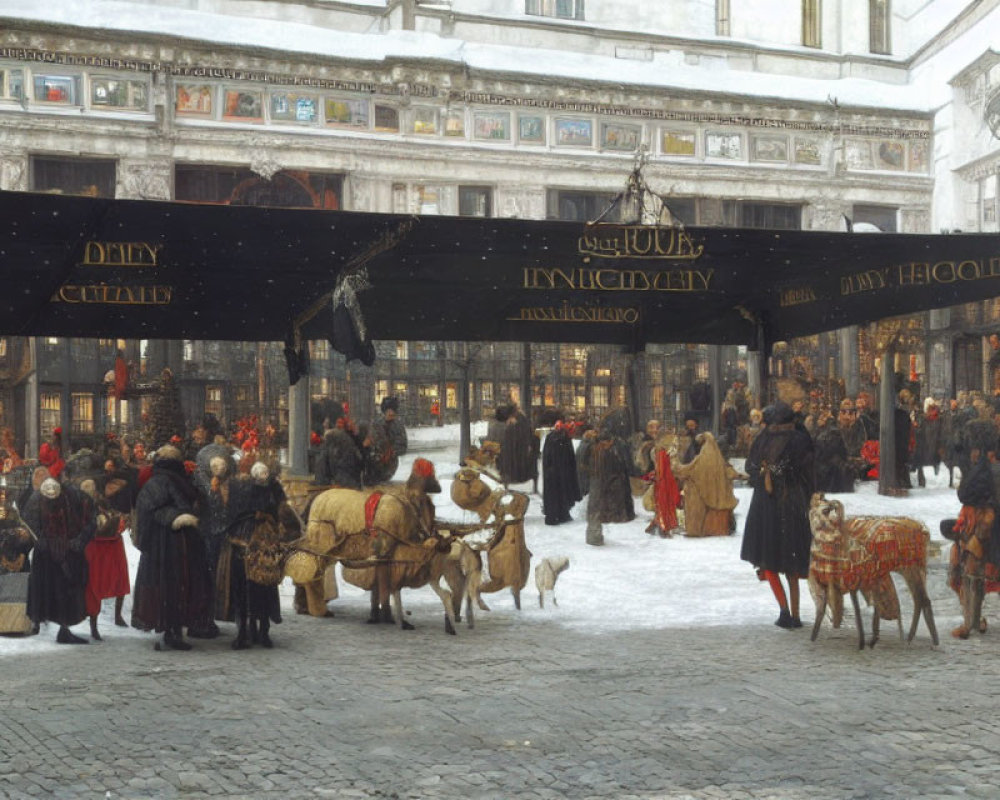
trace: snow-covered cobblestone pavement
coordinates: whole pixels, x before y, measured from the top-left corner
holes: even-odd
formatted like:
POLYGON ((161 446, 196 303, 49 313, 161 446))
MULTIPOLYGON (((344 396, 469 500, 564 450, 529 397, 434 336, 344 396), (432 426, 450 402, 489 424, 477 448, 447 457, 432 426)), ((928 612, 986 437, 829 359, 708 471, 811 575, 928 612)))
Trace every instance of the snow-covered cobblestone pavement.
MULTIPOLYGON (((812 602, 803 591, 804 630, 784 631, 771 624, 777 612, 767 588, 739 558, 739 535, 717 539, 656 539, 643 534, 648 514, 627 525, 608 526, 603 549, 584 546, 583 508, 573 509, 578 522, 552 529, 542 525, 539 498, 533 498, 527 531, 535 557, 565 553, 573 563, 556 586, 560 607, 540 609, 530 582, 518 613, 508 593, 486 596, 493 610, 478 614, 476 628, 445 636, 439 602, 428 589, 404 594, 416 631, 365 625, 367 597, 342 585, 333 620, 296 616, 284 587, 285 622, 272 630, 275 650, 231 651, 232 628, 189 653, 153 652, 153 637, 102 622, 105 643, 58 648, 51 629, 28 639, 0 639, 5 701, 0 736, 0 796, 75 798, 233 797, 270 798, 797 798, 994 796, 1000 761, 1000 729, 990 699, 1000 677, 1000 603, 990 597, 985 613, 998 630, 963 642, 947 636, 958 620, 958 602, 945 585, 947 543, 930 565, 929 583, 942 642, 935 650, 923 625, 912 645, 900 643, 890 623, 876 648, 858 652, 852 623, 809 642, 812 602)), ((905 500, 880 499, 869 486, 843 498, 849 513, 909 514, 925 520, 938 542, 937 521, 959 509, 943 475, 905 500)), ((415 431, 416 448, 434 460, 442 478, 454 471, 455 449, 436 450, 415 431)), ((438 516, 461 518, 443 495, 438 516)), ((911 613, 907 595, 901 586, 905 618, 911 613)), ((750 496, 741 488, 740 517, 750 496)))

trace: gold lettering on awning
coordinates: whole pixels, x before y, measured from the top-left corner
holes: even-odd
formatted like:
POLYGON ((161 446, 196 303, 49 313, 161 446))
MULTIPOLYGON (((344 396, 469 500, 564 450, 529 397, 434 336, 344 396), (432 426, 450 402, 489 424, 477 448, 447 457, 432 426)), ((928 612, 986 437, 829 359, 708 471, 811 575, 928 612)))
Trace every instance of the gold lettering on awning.
POLYGON ((70 284, 60 287, 50 301, 74 304, 139 305, 169 305, 173 298, 173 287, 160 285, 140 286, 118 286, 102 284, 70 284))
POLYGON ((587 233, 578 239, 578 252, 583 255, 598 258, 643 259, 692 260, 700 257, 704 251, 704 246, 681 228, 635 225, 630 226, 599 224, 590 227, 587 233))
POLYGON ((159 254, 164 245, 138 242, 87 241, 84 247, 84 255, 80 266, 139 267, 160 267, 159 254))
POLYGON ((571 269, 540 267, 527 267, 522 270, 522 288, 536 290, 611 291, 705 292, 710 291, 715 269, 695 269, 681 268, 662 270, 627 270, 583 267, 571 269))
POLYGON ((514 315, 506 317, 507 321, 525 322, 626 324, 631 326, 640 320, 640 309, 636 307, 626 307, 591 305, 575 305, 565 300, 562 304, 554 306, 533 306, 519 307, 514 315))

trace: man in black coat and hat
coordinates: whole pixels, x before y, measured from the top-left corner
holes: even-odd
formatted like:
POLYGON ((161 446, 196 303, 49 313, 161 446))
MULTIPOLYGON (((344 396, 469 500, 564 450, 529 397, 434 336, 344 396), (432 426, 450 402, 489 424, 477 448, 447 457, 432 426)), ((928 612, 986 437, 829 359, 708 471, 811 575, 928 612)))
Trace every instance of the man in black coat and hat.
POLYGON ((779 402, 771 409, 765 409, 764 419, 769 423, 754 440, 744 467, 754 491, 747 515, 740 558, 753 564, 760 579, 768 581, 779 605, 780 614, 775 624, 784 628, 800 628, 798 579, 808 575, 812 537, 808 513, 814 481, 813 473, 814 457, 812 440, 804 429, 796 425, 794 411, 785 403, 779 402), (783 572, 790 587, 787 598, 779 577, 783 572))
POLYGON ((191 645, 183 639, 183 627, 203 627, 212 615, 212 593, 204 541, 199 528, 204 511, 203 498, 188 474, 178 448, 168 445, 158 449, 152 468, 152 475, 139 492, 136 509, 139 548, 141 553, 133 595, 132 626, 163 633, 163 640, 155 645, 156 649, 191 650, 191 645))

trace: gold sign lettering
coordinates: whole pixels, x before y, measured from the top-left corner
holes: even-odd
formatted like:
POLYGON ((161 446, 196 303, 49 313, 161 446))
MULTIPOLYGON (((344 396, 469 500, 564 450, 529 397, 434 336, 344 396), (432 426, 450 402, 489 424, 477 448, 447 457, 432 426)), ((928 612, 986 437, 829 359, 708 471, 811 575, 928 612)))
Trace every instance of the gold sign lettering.
POLYGON ((685 292, 709 292, 715 269, 628 270, 580 268, 570 269, 535 267, 523 268, 523 288, 538 290, 636 291, 685 292))
POLYGON ((781 289, 779 301, 781 307, 787 307, 815 302, 817 299, 814 288, 808 286, 801 287, 781 289))
POLYGON ((146 305, 167 305, 171 303, 173 287, 160 285, 148 286, 114 286, 102 284, 94 285, 65 285, 59 288, 52 298, 52 302, 62 302, 72 304, 146 305))
POLYGON ((565 301, 559 306, 520 307, 515 315, 507 317, 507 321, 528 322, 585 323, 636 324, 640 318, 640 309, 636 307, 624 307, 589 305, 577 306, 565 301))
POLYGON ((652 226, 625 226, 600 224, 591 226, 590 232, 578 239, 578 252, 586 256, 603 258, 693 260, 699 258, 704 252, 704 245, 696 241, 683 229, 652 226))
POLYGON ((855 273, 841 278, 841 296, 880 290, 889 287, 921 286, 940 285, 995 278, 1000 278, 1000 257, 986 259, 946 260, 935 262, 914 262, 855 273))
POLYGON ((151 244, 143 242, 111 242, 89 241, 85 244, 84 256, 81 266, 143 267, 155 267, 160 265, 158 255, 163 246, 162 244, 151 244))

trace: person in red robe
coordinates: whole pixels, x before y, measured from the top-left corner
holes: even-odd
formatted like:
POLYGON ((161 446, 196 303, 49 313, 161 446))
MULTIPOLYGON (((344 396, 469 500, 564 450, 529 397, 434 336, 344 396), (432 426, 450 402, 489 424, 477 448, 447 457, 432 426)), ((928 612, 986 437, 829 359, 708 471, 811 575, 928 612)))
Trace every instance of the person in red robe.
POLYGON ((654 517, 645 531, 652 535, 657 534, 663 538, 671 537, 673 532, 678 526, 677 510, 681 501, 681 494, 673 473, 670 456, 666 446, 658 444, 653 450, 654 464, 654 480, 653 493, 655 505, 654 517))
POLYGON ((80 489, 93 499, 97 510, 95 536, 86 546, 85 553, 88 566, 88 578, 85 596, 87 613, 90 619, 91 639, 102 642, 97 623, 103 599, 115 598, 115 625, 121 627, 128 626, 122 614, 124 599, 131 591, 126 554, 122 535, 126 526, 123 515, 111 507, 107 500, 98 493, 95 480, 83 480, 80 489))

